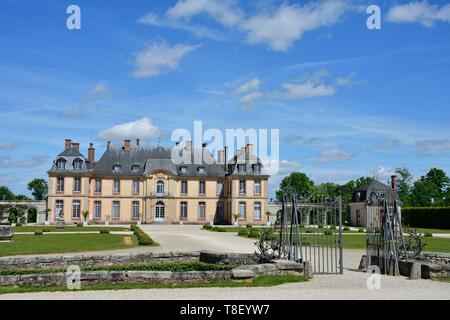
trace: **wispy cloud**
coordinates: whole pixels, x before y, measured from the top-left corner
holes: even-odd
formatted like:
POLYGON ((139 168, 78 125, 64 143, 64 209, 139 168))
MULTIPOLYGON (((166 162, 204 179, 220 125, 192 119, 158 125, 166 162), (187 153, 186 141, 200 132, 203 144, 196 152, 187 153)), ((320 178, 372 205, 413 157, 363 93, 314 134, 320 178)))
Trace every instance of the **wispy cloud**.
POLYGON ((415 145, 417 150, 420 152, 424 153, 443 152, 450 152, 450 140, 423 140, 421 141, 417 141, 415 145))
POLYGON ((199 48, 202 45, 191 45, 179 44, 171 46, 165 42, 155 42, 142 51, 138 52, 136 56, 134 76, 143 78, 148 77, 156 77, 174 70, 178 67, 180 60, 189 53, 199 48))
POLYGON ((99 138, 102 140, 116 141, 121 140, 127 138, 137 138, 141 139, 146 140, 154 139, 159 137, 160 131, 158 127, 152 123, 152 119, 145 117, 136 121, 116 125, 110 128, 103 131, 99 134, 99 138))
POLYGON ((350 160, 355 157, 354 156, 353 154, 336 148, 334 148, 330 149, 322 150, 318 157, 316 161, 318 163, 324 163, 338 161, 346 161, 350 160))
POLYGON ((390 149, 398 145, 398 142, 394 140, 389 140, 382 142, 375 145, 374 148, 376 150, 383 150, 390 149))
POLYGON ((3 150, 10 151, 14 150, 18 148, 18 145, 16 144, 0 144, 0 150, 3 150))
POLYGON ((60 112, 60 116, 64 118, 77 118, 81 117, 86 116, 86 107, 90 104, 94 102, 104 100, 110 98, 110 93, 108 87, 104 84, 97 84, 96 86, 87 92, 81 100, 79 105, 74 109, 68 112, 60 112))
POLYGON ((36 156, 32 156, 25 159, 14 159, 9 156, 0 156, 0 168, 10 168, 8 169, 17 168, 30 168, 39 166, 46 162, 48 158, 48 156, 44 155, 40 155, 36 156))
POLYGON ((414 1, 406 4, 401 4, 395 5, 391 7, 387 15, 387 20, 391 22, 398 23, 419 23, 426 27, 433 27, 437 21, 450 23, 450 3, 442 6, 430 4, 428 1, 414 1))

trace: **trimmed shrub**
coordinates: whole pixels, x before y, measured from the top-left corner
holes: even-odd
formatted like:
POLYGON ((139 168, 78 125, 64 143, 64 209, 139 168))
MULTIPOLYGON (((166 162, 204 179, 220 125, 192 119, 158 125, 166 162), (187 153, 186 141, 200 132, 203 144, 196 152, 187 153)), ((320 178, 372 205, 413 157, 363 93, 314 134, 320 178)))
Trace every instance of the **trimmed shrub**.
POLYGON ((323 228, 323 225, 318 225, 318 228, 321 229, 323 228))
POLYGON ((346 226, 344 228, 343 226, 343 231, 350 231, 350 228, 346 226))
POLYGON ((403 208, 401 213, 403 222, 404 225, 415 228, 445 229, 450 229, 450 207, 425 207, 407 208, 403 208))
POLYGON ((424 233, 424 237, 428 237, 429 238, 433 237, 433 234, 431 233, 424 233))
POLYGON ((33 233, 36 235, 43 235, 43 231, 41 230, 37 230, 33 233))
POLYGON ((110 234, 110 230, 105 229, 101 229, 100 232, 100 234, 110 234))
POLYGON ((252 225, 251 224, 247 224, 246 227, 247 228, 252 228, 252 225))
POLYGON ((44 228, 43 227, 42 232, 52 232, 52 229, 48 228, 44 228))
POLYGON ((359 233, 364 233, 365 231, 365 230, 361 228, 361 229, 358 230, 359 233))
POLYGON ((330 225, 328 229, 331 230, 336 230, 336 226, 335 225, 331 225, 331 227, 330 225))
POLYGON ((141 229, 136 225, 132 225, 131 228, 131 229, 134 233, 138 239, 138 244, 141 245, 154 245, 154 241, 141 229))
POLYGON ((333 235, 333 231, 331 230, 325 230, 324 233, 324 235, 333 235))
POLYGON ((238 235, 241 236, 248 236, 249 232, 249 231, 245 229, 241 229, 240 231, 239 229, 238 235))
POLYGON ((256 238, 260 237, 260 233, 257 229, 253 229, 253 227, 248 234, 248 237, 251 238, 256 238))
POLYGON ((83 224, 81 223, 77 223, 76 226, 79 227, 83 227, 83 224))
POLYGON ((209 224, 211 223, 207 223, 203 225, 203 229, 208 230, 212 230, 213 228, 214 227, 209 224))
POLYGON ((226 232, 225 228, 221 227, 216 227, 218 226, 212 228, 212 230, 216 232, 226 232))

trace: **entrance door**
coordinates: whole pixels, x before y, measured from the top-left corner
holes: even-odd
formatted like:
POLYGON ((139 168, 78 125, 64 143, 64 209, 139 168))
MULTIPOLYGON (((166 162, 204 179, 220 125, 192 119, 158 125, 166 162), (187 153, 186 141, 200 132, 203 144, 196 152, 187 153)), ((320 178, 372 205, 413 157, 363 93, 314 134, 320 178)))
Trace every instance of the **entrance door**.
POLYGON ((165 207, 163 202, 159 202, 156 204, 155 211, 155 221, 160 222, 164 221, 165 219, 165 207))

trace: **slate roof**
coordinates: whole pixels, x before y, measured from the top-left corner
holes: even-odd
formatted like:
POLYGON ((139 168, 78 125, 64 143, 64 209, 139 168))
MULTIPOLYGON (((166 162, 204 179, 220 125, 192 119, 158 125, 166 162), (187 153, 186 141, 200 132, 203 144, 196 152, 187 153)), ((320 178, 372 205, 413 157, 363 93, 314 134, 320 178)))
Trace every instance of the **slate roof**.
POLYGON ((61 172, 70 173, 78 173, 85 174, 89 173, 92 166, 82 154, 75 148, 71 147, 71 148, 65 150, 59 154, 53 162, 52 166, 48 172, 49 173, 63 173, 61 172), (77 158, 83 160, 81 170, 74 170, 73 163, 77 158), (64 170, 58 169, 57 166, 57 160, 64 160, 66 161, 64 170))
POLYGON ((372 192, 376 191, 393 192, 393 189, 389 186, 380 182, 374 179, 369 182, 356 189, 353 193, 351 202, 355 203, 360 202, 365 202, 367 198, 372 192))

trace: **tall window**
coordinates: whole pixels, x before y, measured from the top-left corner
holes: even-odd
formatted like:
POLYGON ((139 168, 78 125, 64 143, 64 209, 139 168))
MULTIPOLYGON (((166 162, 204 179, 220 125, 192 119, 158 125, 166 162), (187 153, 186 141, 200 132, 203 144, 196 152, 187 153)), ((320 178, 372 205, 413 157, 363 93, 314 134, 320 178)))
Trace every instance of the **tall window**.
POLYGON ((246 170, 246 165, 244 164, 238 164, 238 172, 240 173, 244 173, 246 170))
POLYGON ((258 179, 256 179, 254 183, 254 194, 256 195, 260 195, 261 193, 261 181, 258 179))
POLYGON ((57 192, 64 192, 64 177, 58 177, 57 180, 57 192))
POLYGON ((61 159, 57 161, 57 169, 59 170, 63 170, 65 169, 65 165, 66 161, 62 159, 61 159))
POLYGON ((205 203, 206 202, 200 202, 198 208, 198 217, 200 220, 204 220, 206 218, 205 203))
POLYGON ((112 210, 112 218, 115 219, 119 219, 120 217, 120 202, 118 201, 113 201, 112 210))
POLYGON ((95 182, 95 193, 101 193, 102 191, 102 180, 100 179, 96 179, 95 182))
POLYGON ((163 195, 164 193, 164 182, 160 180, 160 181, 157 182, 156 191, 157 194, 159 195, 163 195))
POLYGON ((180 220, 186 220, 187 218, 187 202, 181 202, 180 205, 180 220))
POLYGON ((138 219, 139 217, 139 212, 140 206, 139 201, 133 201, 132 204, 132 218, 134 219, 138 219))
POLYGON ((113 188, 113 193, 118 194, 120 193, 120 180, 118 179, 114 179, 113 188))
POLYGON ((156 204, 155 219, 157 221, 163 221, 165 218, 165 206, 163 202, 159 202, 156 204))
POLYGON ((244 202, 240 202, 239 205, 239 218, 242 219, 246 219, 246 203, 244 202))
POLYGON ((199 181, 199 193, 200 195, 204 195, 205 193, 206 186, 204 185, 206 184, 205 181, 199 181))
POLYGON ((81 192, 81 177, 76 177, 74 178, 73 191, 76 192, 81 192))
POLYGON ((81 205, 80 200, 75 200, 73 201, 72 212, 72 217, 75 219, 79 219, 80 217, 81 209, 81 205))
POLYGON ((134 179, 133 182, 133 194, 139 194, 140 190, 140 180, 138 179, 134 179))
POLYGON ((216 213, 218 220, 222 220, 224 217, 224 203, 221 201, 220 200, 217 204, 216 211, 216 213))
POLYGON ((188 192, 188 182, 186 181, 181 181, 181 194, 187 194, 188 192))
POLYGON ((261 203, 259 202, 255 202, 254 206, 254 210, 253 219, 256 220, 261 220, 261 203))
POLYGON ((222 181, 217 181, 216 192, 217 196, 219 196, 223 195, 223 186, 224 186, 222 181))
POLYGON ((74 160, 73 164, 73 168, 75 171, 79 171, 82 170, 82 165, 83 161, 79 159, 75 159, 77 160, 74 160))
POLYGON ((64 201, 62 200, 56 200, 55 215, 55 219, 59 219, 64 217, 64 201))
POLYGON ((101 217, 101 202, 99 201, 95 201, 94 204, 94 219, 100 219, 101 217))
POLYGON ((246 194, 246 181, 244 180, 240 180, 239 183, 239 193, 242 194, 246 194))

